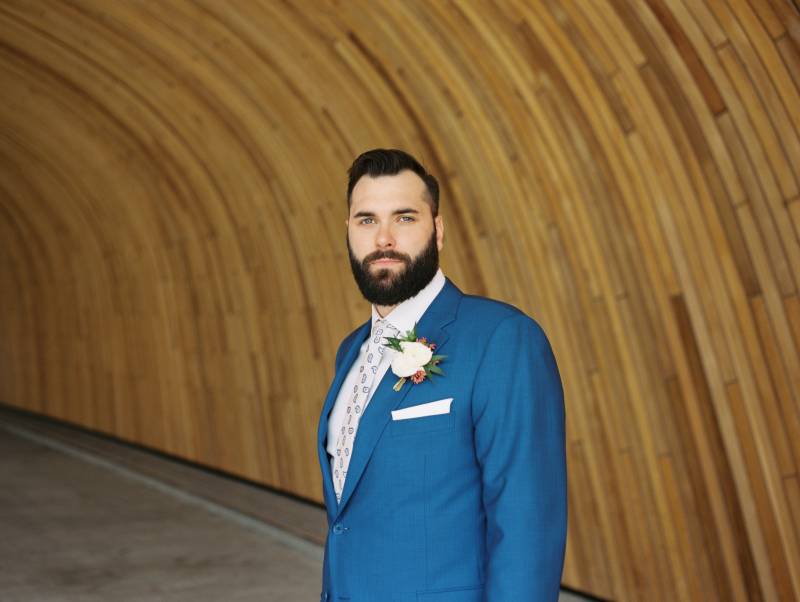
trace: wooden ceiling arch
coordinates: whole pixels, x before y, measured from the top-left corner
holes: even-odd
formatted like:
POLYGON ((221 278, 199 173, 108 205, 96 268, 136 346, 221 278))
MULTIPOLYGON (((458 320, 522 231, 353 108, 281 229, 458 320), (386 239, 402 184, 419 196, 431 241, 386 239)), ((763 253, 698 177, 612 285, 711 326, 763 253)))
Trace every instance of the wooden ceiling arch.
POLYGON ((800 17, 788 0, 684 0, 376 2, 350 1, 125 2, 7 0, 0 13, 0 401, 87 427, 318 501, 322 499, 313 436, 339 340, 369 314, 350 276, 344 237, 346 167, 359 152, 377 146, 407 148, 440 178, 447 233, 443 269, 463 290, 511 301, 535 317, 548 332, 561 368, 567 398, 570 507, 566 585, 614 600, 788 600, 800 598, 800 241, 800 17))

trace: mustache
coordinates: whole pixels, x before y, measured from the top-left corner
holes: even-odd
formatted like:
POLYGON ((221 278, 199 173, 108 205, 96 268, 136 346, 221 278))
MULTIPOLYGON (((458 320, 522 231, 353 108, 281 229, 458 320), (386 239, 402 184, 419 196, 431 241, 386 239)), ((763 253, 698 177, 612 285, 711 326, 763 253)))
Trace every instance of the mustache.
POLYGON ((393 251, 388 250, 386 251, 377 251, 366 256, 363 260, 363 265, 366 265, 374 261, 381 259, 391 259, 401 261, 407 264, 410 263, 411 259, 408 255, 393 251))

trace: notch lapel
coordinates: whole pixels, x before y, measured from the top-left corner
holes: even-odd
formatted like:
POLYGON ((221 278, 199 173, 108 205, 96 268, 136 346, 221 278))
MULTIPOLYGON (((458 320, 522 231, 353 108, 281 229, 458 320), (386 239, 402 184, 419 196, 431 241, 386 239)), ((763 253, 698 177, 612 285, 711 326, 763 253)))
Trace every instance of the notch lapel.
POLYGON ((318 453, 323 479, 323 494, 329 514, 332 516, 337 505, 332 479, 330 463, 326 449, 326 440, 328 432, 328 422, 329 416, 344 380, 357 356, 361 345, 369 334, 371 326, 371 319, 359 327, 336 372, 332 383, 328 391, 322 410, 318 427, 317 440, 318 453))
MULTIPOLYGON (((405 383, 399 392, 393 390, 396 379, 390 368, 383 377, 360 420, 341 500, 333 515, 338 516, 348 502, 362 475, 377 443, 391 416, 391 410, 396 409, 403 401, 414 385, 410 380, 405 383)), ((418 335, 423 336, 437 344, 436 353, 440 353, 449 336, 444 328, 454 319, 458 305, 463 294, 448 278, 444 287, 431 304, 419 322, 417 328, 418 335)), ((333 508, 336 508, 335 495, 333 495, 333 508)))

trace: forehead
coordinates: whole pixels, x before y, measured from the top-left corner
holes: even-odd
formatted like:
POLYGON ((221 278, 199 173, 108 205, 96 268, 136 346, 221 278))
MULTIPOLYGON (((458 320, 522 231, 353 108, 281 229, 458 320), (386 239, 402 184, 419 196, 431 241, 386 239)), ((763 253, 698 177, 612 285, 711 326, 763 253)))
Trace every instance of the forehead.
POLYGON ((426 196, 426 187, 422 179, 412 171, 405 170, 395 175, 384 175, 376 177, 364 176, 359 179, 352 191, 350 211, 366 210, 377 211, 383 209, 388 210, 400 203, 415 207, 427 205, 426 196))

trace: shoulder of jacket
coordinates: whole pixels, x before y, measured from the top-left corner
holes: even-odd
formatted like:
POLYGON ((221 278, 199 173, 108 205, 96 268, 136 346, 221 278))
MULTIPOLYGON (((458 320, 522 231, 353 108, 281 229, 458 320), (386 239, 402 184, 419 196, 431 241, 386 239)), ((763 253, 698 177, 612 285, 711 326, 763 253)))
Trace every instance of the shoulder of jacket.
POLYGON ((474 334, 480 338, 489 338, 502 327, 504 331, 508 329, 523 329, 544 335, 544 330, 537 320, 512 304, 485 297, 473 295, 465 295, 459 310, 459 318, 466 320, 471 323, 474 334))
POLYGON ((495 324, 516 316, 521 319, 533 319, 520 309, 513 305, 502 301, 485 297, 474 295, 464 295, 460 309, 469 317, 474 317, 479 314, 482 320, 487 320, 495 324))

